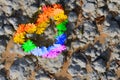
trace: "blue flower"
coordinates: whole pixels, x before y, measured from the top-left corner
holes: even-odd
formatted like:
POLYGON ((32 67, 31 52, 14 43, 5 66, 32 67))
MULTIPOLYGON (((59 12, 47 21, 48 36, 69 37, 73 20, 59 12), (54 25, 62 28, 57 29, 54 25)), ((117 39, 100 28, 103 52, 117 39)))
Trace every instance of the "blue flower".
POLYGON ((54 49, 56 47, 52 45, 53 46, 49 46, 47 50, 49 51, 54 49))
POLYGON ((56 37, 56 41, 55 44, 59 44, 63 45, 65 42, 67 38, 66 34, 62 34, 62 35, 56 37))
POLYGON ((38 47, 31 51, 32 54, 36 56, 41 56, 42 54, 42 50, 38 47))
POLYGON ((61 44, 53 44, 54 47, 57 48, 61 46, 61 44))
POLYGON ((43 54, 48 53, 48 51, 46 47, 41 47, 42 53, 43 54))

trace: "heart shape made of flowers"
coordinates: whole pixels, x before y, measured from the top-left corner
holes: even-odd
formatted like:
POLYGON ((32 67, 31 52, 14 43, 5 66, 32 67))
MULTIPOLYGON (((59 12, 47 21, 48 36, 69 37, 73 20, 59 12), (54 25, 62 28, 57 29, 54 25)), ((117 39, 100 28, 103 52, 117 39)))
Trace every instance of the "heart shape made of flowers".
POLYGON ((53 58, 57 57, 61 52, 62 54, 62 51, 66 50, 65 42, 67 39, 67 35, 65 33, 67 29, 66 26, 67 22, 68 24, 67 15, 65 15, 64 11, 61 5, 59 4, 52 4, 54 5, 47 6, 43 6, 41 7, 40 14, 39 14, 37 19, 35 23, 20 24, 18 27, 18 28, 14 36, 14 42, 20 44, 22 44, 22 47, 24 51, 32 54, 36 56, 42 56, 44 58, 53 58), (35 43, 34 45, 34 42, 28 38, 26 38, 26 34, 35 34, 39 35, 43 34, 46 29, 50 23, 51 18, 53 20, 54 20, 56 26, 57 32, 57 33, 55 37, 55 42, 51 45, 47 47, 45 46, 39 47, 39 46, 37 47, 35 43))

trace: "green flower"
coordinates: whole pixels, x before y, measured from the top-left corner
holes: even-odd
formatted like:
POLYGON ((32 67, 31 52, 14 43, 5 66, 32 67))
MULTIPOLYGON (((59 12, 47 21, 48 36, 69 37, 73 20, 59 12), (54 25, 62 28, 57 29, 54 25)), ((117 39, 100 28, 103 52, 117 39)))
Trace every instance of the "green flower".
POLYGON ((68 20, 65 20, 65 21, 57 25, 56 26, 57 30, 62 31, 66 31, 67 30, 66 25, 68 22, 68 20))
POLYGON ((62 31, 58 31, 57 35, 59 35, 57 36, 61 35, 65 33, 62 31))
POLYGON ((35 44, 32 44, 34 43, 30 40, 28 40, 22 45, 22 49, 23 48, 25 52, 29 52, 35 48, 36 48, 35 44))

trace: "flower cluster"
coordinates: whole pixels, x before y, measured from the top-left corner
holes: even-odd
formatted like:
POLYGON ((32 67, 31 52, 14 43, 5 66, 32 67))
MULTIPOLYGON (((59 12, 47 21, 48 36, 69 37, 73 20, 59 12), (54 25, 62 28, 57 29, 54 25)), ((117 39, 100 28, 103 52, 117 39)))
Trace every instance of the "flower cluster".
POLYGON ((54 4, 50 6, 43 6, 41 9, 41 13, 39 14, 37 19, 35 23, 20 24, 18 27, 18 28, 14 36, 14 42, 17 43, 22 44, 22 47, 25 52, 29 52, 36 56, 41 56, 45 58, 54 58, 56 57, 66 49, 66 46, 64 45, 67 38, 67 34, 66 36, 65 31, 67 30, 66 25, 68 23, 67 16, 66 16, 62 7, 60 4, 54 4), (57 31, 57 33, 55 39, 56 40, 54 44, 48 47, 48 48, 44 46, 42 47, 41 48, 36 46, 31 40, 26 38, 26 34, 31 34, 36 33, 34 34, 39 34, 39 35, 43 33, 50 23, 50 19, 53 19, 56 25, 57 31))
POLYGON ((68 21, 66 19, 65 21, 57 25, 56 26, 58 32, 56 38, 55 36, 55 40, 56 40, 54 44, 48 47, 49 48, 42 46, 44 47, 39 48, 41 47, 37 47, 31 51, 32 54, 36 56, 42 56, 44 58, 53 58, 57 57, 60 53, 66 49, 66 46, 64 45, 66 40, 67 40, 67 34, 66 36, 65 32, 67 29, 65 25, 66 25, 68 21), (61 33, 62 31, 62 34, 58 34, 60 30, 61 33), (60 28, 57 28, 58 27, 60 28))
POLYGON ((14 36, 14 42, 17 43, 23 44, 25 41, 25 35, 28 33, 34 33, 36 31, 36 27, 35 24, 31 23, 27 23, 29 24, 20 24, 14 36))

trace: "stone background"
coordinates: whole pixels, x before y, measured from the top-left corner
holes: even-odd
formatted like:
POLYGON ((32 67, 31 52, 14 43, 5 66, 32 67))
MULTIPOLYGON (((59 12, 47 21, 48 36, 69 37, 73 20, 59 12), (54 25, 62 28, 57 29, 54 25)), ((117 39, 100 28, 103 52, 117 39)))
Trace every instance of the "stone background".
MULTIPOLYGON (((120 0, 0 0, 0 80, 120 80, 120 0), (53 4, 55 3, 59 3, 63 6, 65 11, 68 16, 69 23, 67 25, 68 31, 67 29, 68 38, 66 42, 67 47, 67 51, 58 56, 57 58, 53 59, 42 59, 44 58, 34 56, 23 52, 23 51, 20 47, 20 45, 14 43, 12 38, 14 33, 18 26, 18 24, 25 23, 26 23, 34 19, 33 15, 35 14, 40 6, 47 4, 53 4)), ((46 33, 50 33, 47 30, 46 33)))

